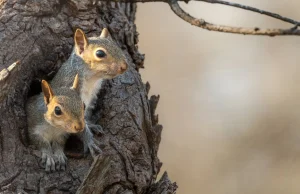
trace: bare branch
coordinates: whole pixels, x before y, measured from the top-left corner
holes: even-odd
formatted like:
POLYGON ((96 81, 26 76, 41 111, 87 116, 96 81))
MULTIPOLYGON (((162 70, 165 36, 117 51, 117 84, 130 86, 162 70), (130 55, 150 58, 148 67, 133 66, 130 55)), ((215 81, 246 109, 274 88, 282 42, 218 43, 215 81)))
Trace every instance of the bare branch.
MULTIPOLYGON (((232 26, 218 25, 207 22, 203 19, 198 19, 193 17, 187 13, 179 7, 178 1, 183 1, 187 3, 191 0, 109 0, 115 2, 129 2, 134 3, 141 2, 145 3, 146 2, 165 2, 169 4, 174 13, 187 22, 191 24, 207 30, 222 32, 229 33, 249 35, 263 35, 270 36, 289 35, 293 35, 300 36, 300 30, 297 29, 300 24, 298 21, 282 16, 278 14, 266 11, 249 6, 244 5, 236 3, 220 0, 194 0, 214 4, 220 4, 250 11, 264 15, 286 22, 295 25, 288 29, 261 29, 257 27, 253 28, 233 27, 232 26)), ((93 0, 96 1, 108 1, 106 0, 93 0)))
POLYGON ((294 20, 286 17, 284 17, 278 14, 266 11, 249 6, 243 5, 236 3, 219 0, 195 0, 197 1, 201 1, 213 4, 220 4, 234 7, 250 11, 262 14, 262 15, 266 15, 276 19, 281 20, 285 22, 293 24, 298 26, 299 24, 300 26, 300 22, 294 20))
POLYGON ((179 5, 177 0, 169 0, 169 4, 174 13, 181 18, 187 22, 191 24, 207 30, 216 31, 220 32, 231 33, 247 35, 265 35, 269 36, 288 35, 295 35, 299 36, 300 34, 300 30, 297 29, 297 26, 289 29, 270 29, 250 28, 234 27, 221 25, 217 25, 206 22, 204 19, 198 19, 193 17, 183 10, 181 8, 179 5))

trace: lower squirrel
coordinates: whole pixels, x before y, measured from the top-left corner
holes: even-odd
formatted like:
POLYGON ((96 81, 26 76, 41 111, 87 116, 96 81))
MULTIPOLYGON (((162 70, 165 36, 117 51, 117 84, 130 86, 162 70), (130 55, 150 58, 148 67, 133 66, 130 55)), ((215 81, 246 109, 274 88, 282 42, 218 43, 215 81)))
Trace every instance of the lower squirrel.
POLYGON ((26 109, 28 125, 29 139, 31 144, 36 145, 38 149, 42 152, 42 165, 44 165, 46 171, 65 170, 66 166, 66 161, 67 159, 64 153, 64 148, 66 140, 70 133, 78 133, 83 131, 85 126, 84 113, 84 104, 79 96, 78 87, 79 80, 77 74, 71 88, 65 87, 57 88, 53 90, 46 80, 42 80, 41 84, 43 93, 36 96, 30 97, 26 105, 26 109))
POLYGON ((92 131, 99 133, 103 133, 102 128, 100 125, 93 124, 91 120, 92 113, 98 93, 101 88, 102 82, 105 79, 111 79, 125 72, 128 67, 125 57, 122 50, 112 39, 107 29, 104 28, 99 37, 95 37, 87 38, 83 30, 77 29, 74 35, 74 39, 75 45, 70 57, 62 66, 51 82, 52 88, 58 88, 71 82, 70 77, 74 76, 78 72, 80 80, 79 83, 79 89, 80 95, 86 106, 85 117, 86 124, 85 129, 81 135, 84 145, 84 154, 89 150, 94 157, 96 153, 101 153, 101 150, 97 144, 99 144, 93 136, 92 131))

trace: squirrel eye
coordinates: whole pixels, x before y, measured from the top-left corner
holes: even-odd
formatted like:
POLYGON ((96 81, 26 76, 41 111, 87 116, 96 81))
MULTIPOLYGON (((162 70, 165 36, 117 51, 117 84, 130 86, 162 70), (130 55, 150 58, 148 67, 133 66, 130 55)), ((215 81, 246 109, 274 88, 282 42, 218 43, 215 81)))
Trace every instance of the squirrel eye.
POLYGON ((106 56, 106 53, 102 50, 97 50, 96 52, 96 56, 100 58, 102 58, 106 56))
POLYGON ((60 108, 61 107, 56 106, 54 110, 55 114, 59 116, 60 114, 61 116, 62 112, 60 108))
POLYGON ((85 103, 83 103, 84 111, 86 108, 86 107, 85 103))

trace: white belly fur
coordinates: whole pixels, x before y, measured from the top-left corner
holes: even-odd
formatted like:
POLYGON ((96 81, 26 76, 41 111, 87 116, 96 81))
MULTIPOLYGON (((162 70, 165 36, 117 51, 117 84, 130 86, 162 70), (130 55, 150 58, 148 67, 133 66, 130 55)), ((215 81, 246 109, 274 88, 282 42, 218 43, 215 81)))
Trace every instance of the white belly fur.
POLYGON ((96 98, 98 92, 101 88, 102 82, 104 80, 97 78, 99 79, 93 78, 92 78, 88 80, 84 80, 81 92, 81 97, 87 108, 90 104, 92 99, 95 98, 96 98))
POLYGON ((49 142, 49 143, 53 141, 60 141, 62 137, 67 135, 67 132, 64 131, 51 126, 51 125, 47 123, 46 125, 37 125, 34 130, 34 133, 42 138, 45 142, 49 142))

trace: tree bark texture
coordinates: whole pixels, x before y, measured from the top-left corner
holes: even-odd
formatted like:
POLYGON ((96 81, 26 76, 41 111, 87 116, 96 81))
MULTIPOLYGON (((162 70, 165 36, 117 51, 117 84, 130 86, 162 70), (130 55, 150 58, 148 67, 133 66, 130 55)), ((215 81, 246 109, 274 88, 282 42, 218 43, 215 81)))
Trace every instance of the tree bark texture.
MULTIPOLYGON (((89 0, 1 0, 0 5, 0 72, 0 129, 0 193, 118 193, 122 194, 145 193, 153 194, 164 193, 174 193, 177 186, 169 180, 166 172, 157 183, 155 181, 161 165, 157 155, 162 130, 162 126, 158 124, 158 119, 155 110, 160 96, 152 96, 149 100, 147 94, 150 88, 149 83, 143 85, 138 69, 143 66, 144 55, 139 53, 137 48, 138 36, 134 22, 136 10, 136 5, 131 3, 116 3, 102 2, 95 5, 89 0), (81 28, 86 32, 88 37, 99 35, 104 26, 108 28, 112 36, 122 48, 128 59, 129 69, 126 73, 112 80, 106 80, 99 94, 98 106, 94 113, 94 118, 103 126, 105 134, 95 138, 100 141, 103 153, 93 160, 91 156, 84 158, 69 157, 67 170, 63 172, 46 173, 39 165, 40 152, 27 145, 27 129, 26 116, 24 108, 28 96, 39 93, 39 82, 43 79, 49 80, 53 77, 60 66, 70 55, 73 45, 73 36, 75 28, 81 28), (7 68, 17 60, 21 61, 13 68, 7 68)), ((82 142, 75 141, 68 144, 72 149, 82 142)))

